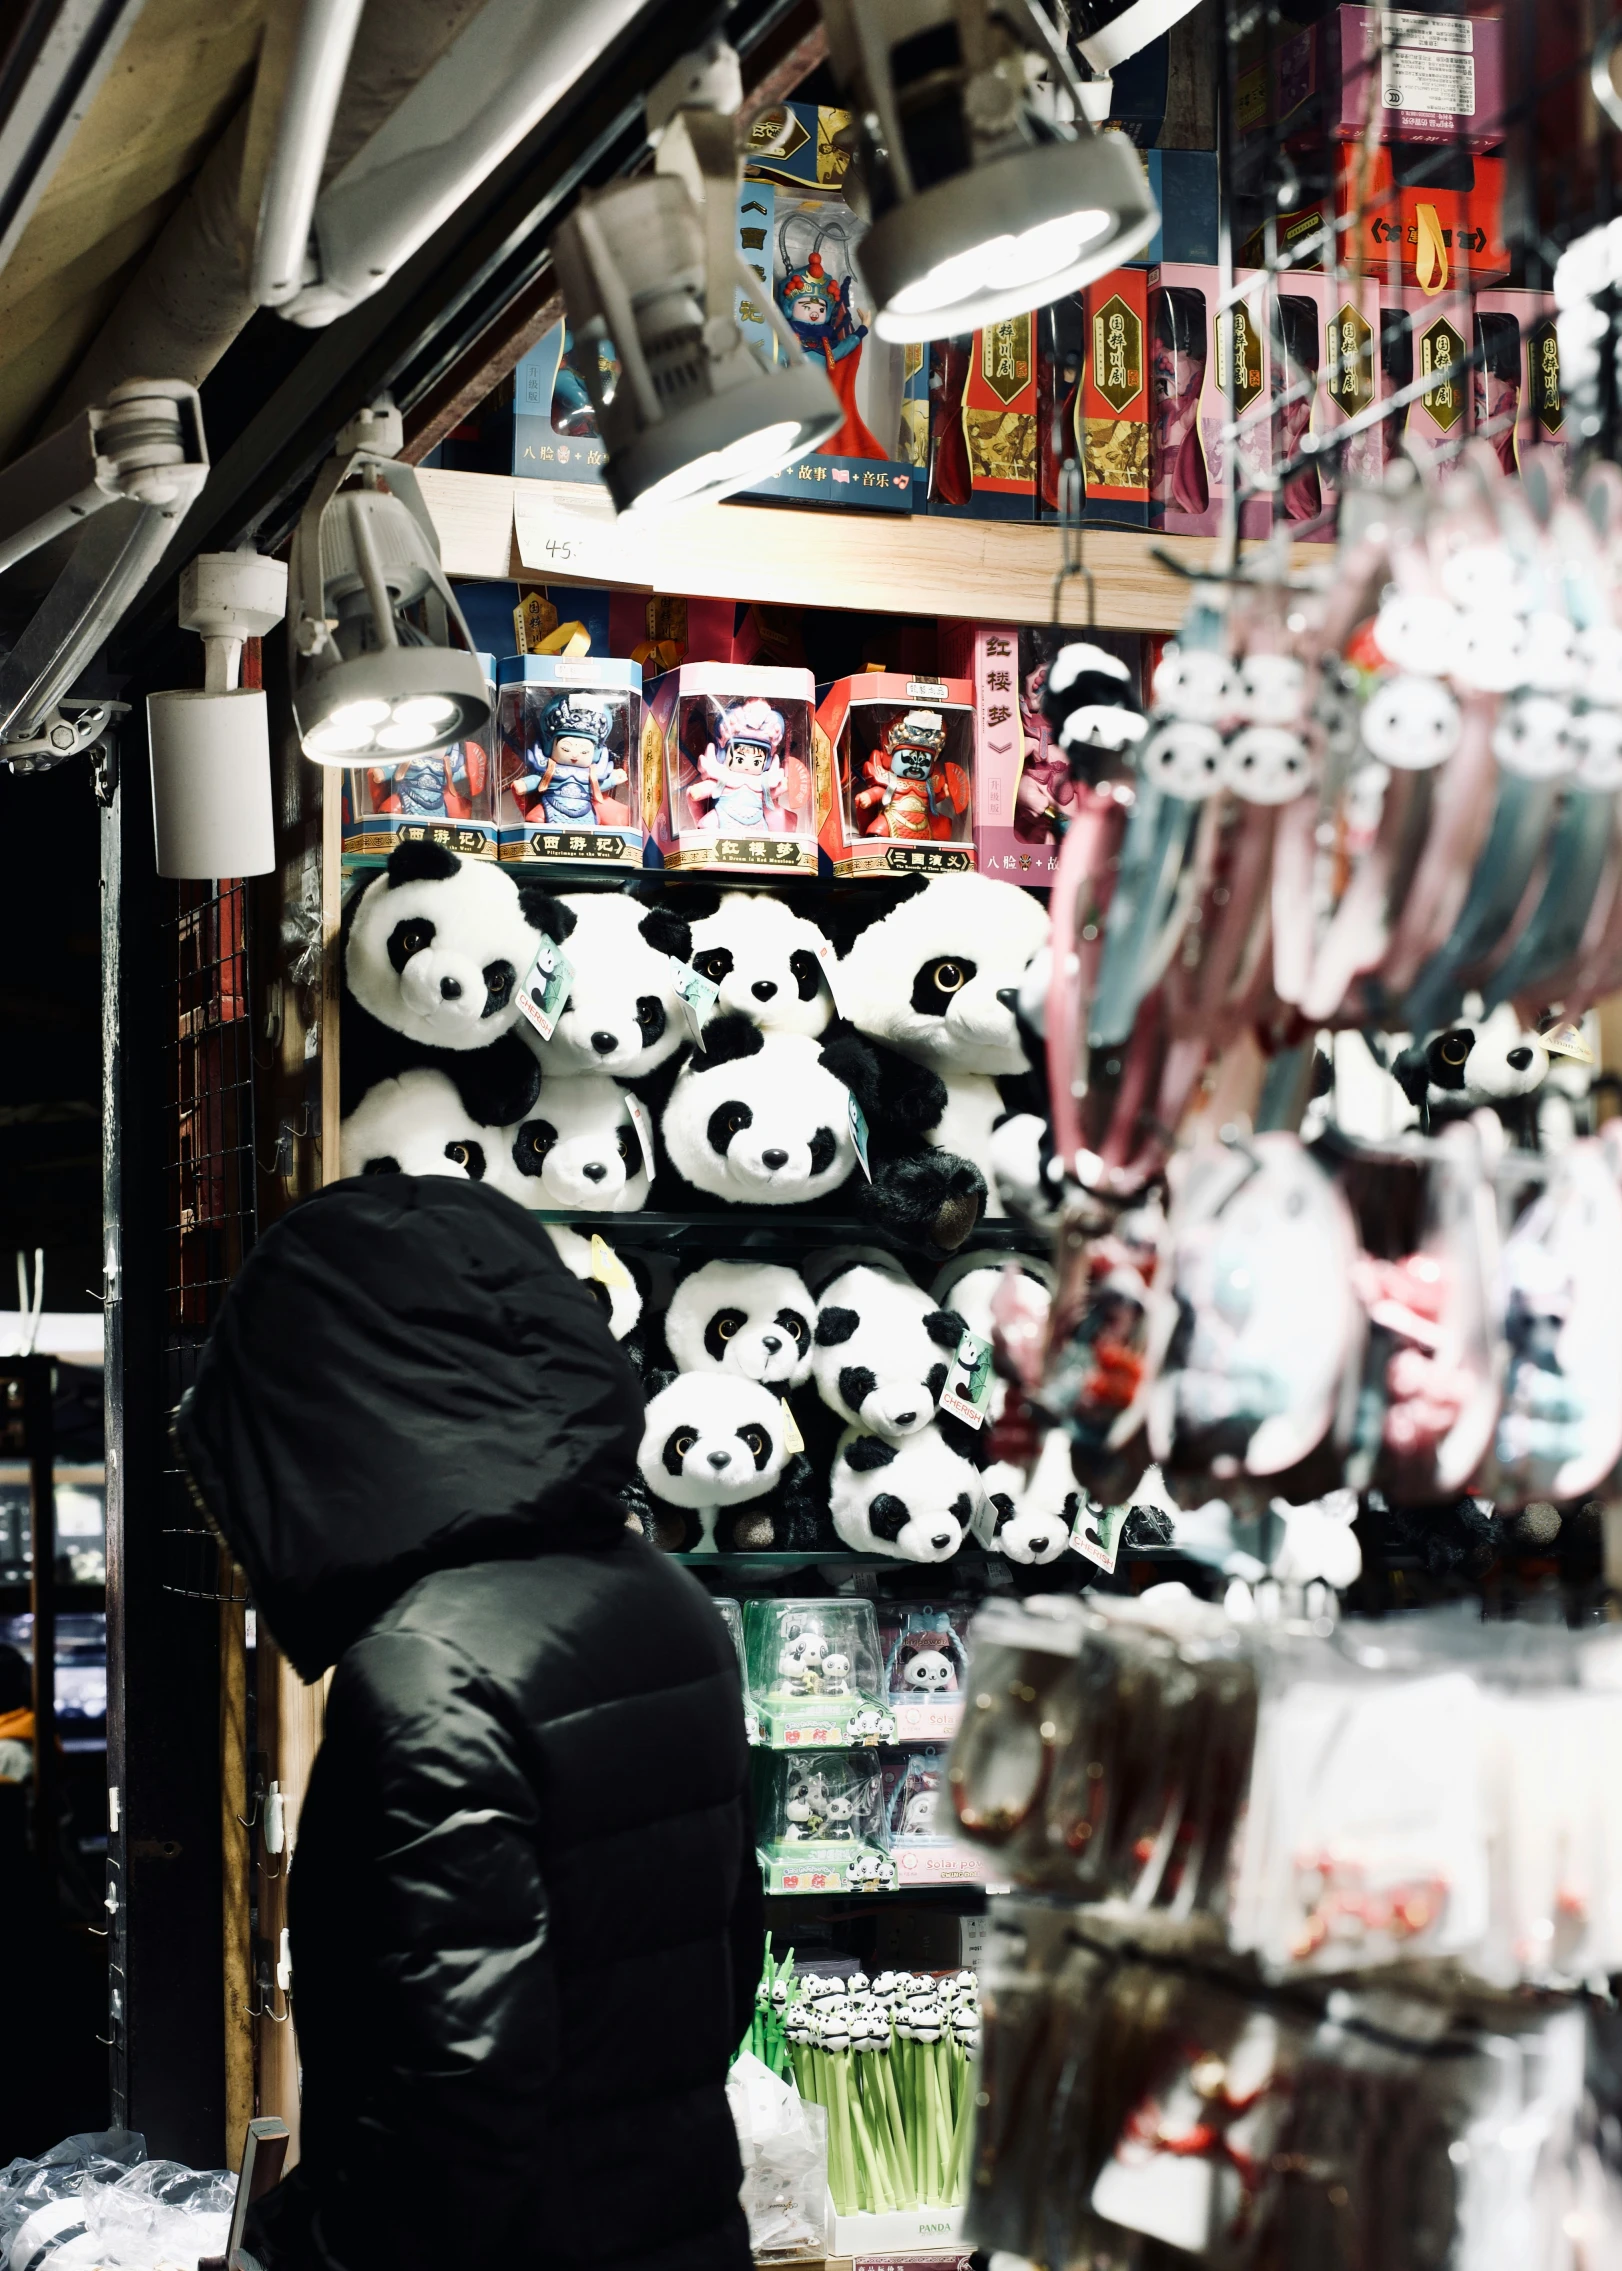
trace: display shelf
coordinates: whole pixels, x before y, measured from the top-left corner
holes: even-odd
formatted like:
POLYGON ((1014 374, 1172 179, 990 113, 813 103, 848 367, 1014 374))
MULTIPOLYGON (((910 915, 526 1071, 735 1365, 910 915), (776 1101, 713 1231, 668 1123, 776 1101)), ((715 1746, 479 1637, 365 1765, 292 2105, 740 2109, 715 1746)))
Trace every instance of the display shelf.
MULTIPOLYGON (((832 1217, 804 1209, 760 1209, 739 1207, 708 1213, 672 1214, 649 1211, 616 1214, 600 1211, 533 1211, 535 1220, 589 1235, 595 1232, 613 1244, 677 1246, 692 1243, 714 1243, 718 1236, 750 1251, 762 1243, 790 1240, 802 1247, 810 1240, 820 1247, 850 1242, 910 1253, 943 1267, 954 1255, 907 1240, 879 1223, 857 1218, 832 1217)), ((981 1221, 964 1242, 965 1247, 993 1246, 1018 1253, 1041 1241, 1006 1217, 981 1221)))
MULTIPOLYGON (((613 520, 605 492, 581 485, 423 468, 418 479, 439 534, 444 566, 452 576, 620 586, 714 598, 895 614, 1042 623, 1054 620, 1054 581, 1062 558, 1057 526, 927 516, 888 517, 730 502, 686 507, 643 526, 613 520)), ((1072 578, 1062 588, 1059 621, 1139 632, 1175 631, 1187 604, 1187 579, 1164 564, 1165 554, 1191 573, 1214 565, 1220 540, 1098 529, 1083 531, 1083 558, 1093 580, 1093 616, 1084 579, 1072 578)), ((1296 547, 1293 566, 1327 567, 1325 548, 1296 547)))

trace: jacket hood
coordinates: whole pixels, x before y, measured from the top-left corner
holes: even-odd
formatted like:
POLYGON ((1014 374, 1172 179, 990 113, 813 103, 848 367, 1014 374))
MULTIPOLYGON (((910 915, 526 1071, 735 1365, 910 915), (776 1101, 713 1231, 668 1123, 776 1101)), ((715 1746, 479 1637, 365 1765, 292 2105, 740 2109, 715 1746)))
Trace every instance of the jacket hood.
POLYGON ((382 1174, 337 1183, 296 1207, 259 1242, 229 1291, 175 1425, 182 1454, 210 1515, 245 1569, 269 1631, 305 1680, 317 1678, 392 1601, 430 1569, 619 1543, 627 1533, 619 1492, 633 1474, 644 1400, 595 1296, 562 1265, 543 1226, 505 1195, 460 1179, 382 1174))

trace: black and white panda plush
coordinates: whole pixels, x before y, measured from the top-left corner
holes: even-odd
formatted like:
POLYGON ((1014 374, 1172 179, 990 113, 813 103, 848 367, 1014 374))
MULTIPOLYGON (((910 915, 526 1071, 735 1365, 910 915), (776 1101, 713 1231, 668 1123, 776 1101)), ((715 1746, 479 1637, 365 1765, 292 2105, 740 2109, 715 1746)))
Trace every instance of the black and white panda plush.
POLYGON ((606 1312, 612 1337, 621 1340, 634 1331, 641 1318, 644 1304, 642 1291, 630 1269, 612 1249, 606 1249, 606 1262, 601 1262, 595 1249, 605 1242, 579 1233, 564 1225, 550 1223, 543 1225, 566 1268, 598 1297, 606 1312))
POLYGON ((1058 1426, 1047 1433, 1035 1467, 1028 1478, 1018 1467, 1001 1462, 984 1473, 985 1505, 975 1528, 982 1544, 1011 1561, 1026 1566, 1052 1565, 1069 1550, 1083 1500, 1071 1470, 1068 1435, 1058 1426))
POLYGON ((908 1280, 863 1263, 844 1271, 825 1286, 818 1306, 812 1367, 821 1399, 843 1421, 894 1442, 920 1431, 932 1422, 965 1326, 962 1316, 932 1304, 930 1298, 908 1280))
POLYGON ((1535 1109, 1527 1102, 1546 1081, 1551 1057, 1538 1032, 1523 1028, 1513 1008, 1506 1003, 1476 1025, 1455 1025, 1403 1050, 1392 1063, 1391 1072, 1409 1102, 1420 1110, 1422 1128, 1460 1118, 1483 1106, 1494 1107, 1509 1120, 1525 1121, 1535 1109))
POLYGON ((530 1114, 515 1127, 504 1130, 500 1186, 527 1207, 545 1211, 586 1211, 621 1214, 641 1211, 649 1196, 650 1178, 628 1090, 606 1076, 585 1074, 572 1078, 544 1077, 530 1114))
POLYGON ((691 965, 719 989, 716 1013, 740 1013, 765 1030, 820 1035, 836 1015, 822 967, 828 944, 817 925, 765 891, 735 890, 720 894, 713 912, 696 915, 691 928, 691 965))
POLYGON ((1135 693, 1132 673, 1123 661, 1091 642, 1073 642, 1059 649, 1048 668, 1042 692, 1042 710, 1060 748, 1070 760, 1072 775, 1093 778, 1100 768, 1099 758, 1119 757, 1146 737, 1149 721, 1135 693))
POLYGON ((544 1041, 528 1026, 521 1030, 547 1075, 605 1073, 635 1084, 671 1060, 690 1034, 677 985, 677 963, 687 961, 691 944, 690 926, 666 905, 648 906, 624 891, 566 893, 556 901, 564 921, 563 944, 572 969, 571 992, 550 1040, 544 1041))
MULTIPOLYGON (((1048 941, 1046 908, 1019 888, 976 874, 935 877, 858 935, 838 967, 841 1007, 859 1030, 939 1074, 947 1090, 943 1110, 926 1130, 930 1142, 975 1164, 990 1185, 991 1135, 1012 1114, 1040 1116, 1043 1101, 1031 1074, 1015 1011, 1026 968, 1048 941)), ((1000 1217, 1003 1205, 993 1190, 986 1213, 1000 1217)))
POLYGON ((971 1460, 949 1445, 936 1427, 928 1427, 898 1443, 852 1428, 841 1437, 829 1480, 830 1511, 837 1536, 849 1549, 920 1563, 944 1562, 958 1551, 983 1501, 982 1477, 971 1460))
POLYGON ((342 926, 341 1110, 351 1112, 378 1081, 420 1064, 434 1067, 453 1081, 468 1115, 484 1127, 520 1119, 534 1097, 534 1064, 515 1034, 520 988, 543 937, 560 938, 567 924, 556 900, 538 883, 515 881, 507 870, 486 860, 465 860, 432 841, 410 841, 396 846, 384 869, 364 880, 345 905, 342 926))
POLYGON ((735 1204, 775 1207, 817 1204, 850 1186, 860 1205, 899 1234, 952 1251, 972 1229, 986 1197, 983 1179, 971 1163, 930 1148, 921 1131, 943 1109, 944 1086, 933 1074, 890 1053, 876 1052, 852 1029, 838 1025, 821 1037, 763 1032, 744 1017, 713 1017, 674 1081, 660 1120, 667 1163, 685 1190, 735 1204), (871 1184, 862 1176, 850 1110, 853 1097, 866 1119, 871 1184))
POLYGON ((674 1292, 665 1317, 666 1341, 671 1357, 682 1372, 712 1370, 734 1373, 769 1386, 781 1394, 803 1383, 810 1374, 816 1305, 797 1270, 764 1261, 713 1260, 684 1278, 674 1292))
POLYGON ((653 1543, 672 1551, 754 1551, 821 1542, 812 1500, 809 1461, 788 1449, 788 1418, 782 1400, 772 1389, 733 1373, 709 1370, 679 1374, 658 1387, 647 1404, 637 1467, 650 1504, 643 1521, 653 1543))
MULTIPOLYGON (((940 1308, 950 1308, 977 1338, 991 1344, 995 1339, 993 1305, 1006 1268, 1012 1263, 1031 1282, 1035 1305, 1044 1319, 1051 1302, 1054 1280, 1053 1266, 1040 1257, 983 1250, 959 1256, 939 1272, 931 1289, 931 1298, 940 1308)), ((994 1372, 986 1417, 991 1425, 1001 1418, 1006 1401, 1008 1382, 994 1372)))
POLYGON ((424 1065, 376 1083, 340 1125, 340 1171, 346 1176, 398 1172, 413 1175, 441 1174, 482 1181, 501 1142, 500 1131, 483 1127, 467 1113, 450 1078, 424 1065))

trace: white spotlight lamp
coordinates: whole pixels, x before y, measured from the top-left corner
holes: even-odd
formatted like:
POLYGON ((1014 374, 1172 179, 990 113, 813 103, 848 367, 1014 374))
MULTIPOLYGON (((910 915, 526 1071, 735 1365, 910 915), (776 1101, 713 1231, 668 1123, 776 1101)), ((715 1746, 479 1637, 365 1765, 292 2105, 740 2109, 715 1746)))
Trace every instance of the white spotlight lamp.
POLYGON ((339 437, 339 450, 317 480, 294 538, 289 623, 294 715, 304 755, 319 763, 348 767, 430 754, 478 734, 490 719, 490 692, 466 622, 442 569, 436 533, 413 469, 395 459, 402 435, 398 411, 384 403, 352 420, 339 437))
MULTIPOLYGON (((856 120, 850 186, 872 222, 855 251, 882 338, 911 344, 969 331, 1032 311, 1133 258, 1152 238, 1160 219, 1141 161, 1122 135, 1098 132, 1091 120, 1108 109, 1109 82, 1079 77, 1063 39, 1036 0, 823 0, 830 64, 856 120)), ((1082 52, 1102 70, 1109 7, 1095 0, 1100 38, 1080 41, 1082 52)), ((1120 22, 1152 6, 1184 14, 1188 0, 1135 0, 1120 22)), ((1117 61, 1164 26, 1119 35, 1117 61)))
POLYGON ((205 687, 152 693, 147 704, 157 869, 166 878, 208 880, 266 874, 275 863, 268 724, 265 693, 239 684, 243 643, 261 637, 283 619, 288 573, 284 563, 249 552, 199 555, 180 576, 180 625, 202 635, 205 653, 205 687))
POLYGON ((719 44, 680 65, 649 94, 649 125, 659 138, 654 173, 585 198, 552 239, 552 254, 575 338, 588 348, 581 360, 606 452, 605 479, 617 511, 655 512, 676 504, 718 498, 767 478, 826 440, 841 424, 841 408, 825 369, 808 362, 787 323, 737 249, 737 202, 741 165, 731 113, 741 102, 735 56, 719 44), (762 360, 735 320, 740 292, 760 309, 776 343, 773 361, 762 360), (611 340, 612 358, 594 351, 611 340))

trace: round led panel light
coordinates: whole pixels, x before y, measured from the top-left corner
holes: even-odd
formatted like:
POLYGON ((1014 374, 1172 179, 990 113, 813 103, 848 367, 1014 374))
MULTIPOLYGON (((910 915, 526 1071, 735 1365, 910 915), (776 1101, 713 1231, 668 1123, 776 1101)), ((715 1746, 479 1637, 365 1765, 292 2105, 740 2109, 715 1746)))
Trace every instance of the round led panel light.
POLYGON ((1039 307, 1135 257, 1150 241, 1160 220, 1142 165, 1123 136, 1082 131, 1074 141, 1024 149, 987 160, 898 204, 873 224, 856 249, 856 259, 875 306, 874 327, 880 337, 896 343, 917 343, 978 329, 1039 307))
POLYGON ((701 399, 648 427, 608 460, 603 472, 617 511, 651 515, 690 503, 718 499, 765 479, 811 451, 837 429, 841 414, 823 371, 808 362, 701 399))
POLYGON ((296 687, 294 709, 304 754, 319 764, 356 765, 377 757, 396 762, 409 756, 434 753, 481 730, 490 717, 489 693, 481 661, 472 653, 456 648, 399 646, 341 661, 296 687))

